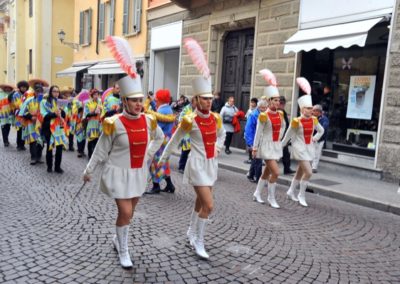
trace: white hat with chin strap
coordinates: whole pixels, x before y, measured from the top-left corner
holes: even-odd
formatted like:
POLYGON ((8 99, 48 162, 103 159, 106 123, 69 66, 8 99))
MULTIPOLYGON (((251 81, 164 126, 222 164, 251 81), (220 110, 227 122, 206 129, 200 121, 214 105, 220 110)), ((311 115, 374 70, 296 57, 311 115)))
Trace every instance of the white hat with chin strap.
POLYGON ((264 88, 264 95, 267 99, 268 100, 272 98, 280 98, 279 89, 278 91, 277 85, 277 81, 275 75, 268 69, 263 69, 258 72, 263 76, 263 77, 266 82, 267 82, 268 86, 264 88))
POLYGON ((142 89, 141 80, 140 76, 135 76, 137 77, 133 78, 129 76, 126 76, 121 79, 117 81, 118 84, 120 88, 120 92, 121 98, 143 98, 144 96, 142 89))

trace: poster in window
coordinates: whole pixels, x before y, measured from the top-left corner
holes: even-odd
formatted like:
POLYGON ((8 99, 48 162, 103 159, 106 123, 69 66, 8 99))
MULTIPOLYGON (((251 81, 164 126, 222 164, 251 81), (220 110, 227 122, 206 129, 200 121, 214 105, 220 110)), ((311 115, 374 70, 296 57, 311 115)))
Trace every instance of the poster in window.
POLYGON ((370 120, 372 116, 373 104, 375 88, 376 78, 375 74, 372 76, 351 76, 350 79, 348 102, 346 118, 370 120))

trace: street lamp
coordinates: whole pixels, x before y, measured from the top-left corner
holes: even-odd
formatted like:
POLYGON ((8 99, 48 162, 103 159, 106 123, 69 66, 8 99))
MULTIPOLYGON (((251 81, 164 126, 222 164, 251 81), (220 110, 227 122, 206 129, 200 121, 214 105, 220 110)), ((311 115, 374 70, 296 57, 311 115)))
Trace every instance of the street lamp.
POLYGON ((75 50, 79 50, 79 44, 71 42, 67 42, 63 40, 65 40, 65 37, 66 33, 61 29, 58 33, 58 38, 62 44, 66 45, 74 49, 75 50))

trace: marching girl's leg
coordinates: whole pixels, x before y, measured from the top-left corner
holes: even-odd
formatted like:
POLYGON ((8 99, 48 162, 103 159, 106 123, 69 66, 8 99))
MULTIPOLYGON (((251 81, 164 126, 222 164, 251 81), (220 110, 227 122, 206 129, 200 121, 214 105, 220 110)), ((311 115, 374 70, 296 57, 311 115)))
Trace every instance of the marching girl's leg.
POLYGON ((196 236, 194 242, 194 247, 197 255, 208 260, 209 256, 204 247, 204 235, 209 216, 213 209, 213 203, 212 188, 208 186, 194 186, 195 192, 196 192, 197 198, 200 202, 201 207, 198 216, 196 227, 196 236))
POLYGON ((187 233, 187 235, 190 245, 194 246, 194 241, 196 237, 197 231, 197 222, 199 217, 198 215, 201 208, 201 203, 199 198, 197 197, 196 197, 194 209, 191 214, 190 222, 189 227, 187 233))
POLYGON ((267 164, 264 170, 263 174, 262 175, 259 179, 257 185, 256 190, 253 195, 253 201, 255 201, 259 203, 265 203, 262 199, 261 197, 262 191, 264 188, 270 175, 270 171, 267 164))
POLYGON ((301 168, 299 163, 296 170, 296 172, 293 178, 290 186, 286 194, 287 194, 288 198, 296 202, 298 202, 298 200, 296 196, 295 191, 299 184, 300 184, 300 180, 303 174, 303 172, 301 168))
POLYGON ((300 190, 298 196, 299 203, 303 206, 307 207, 308 206, 305 199, 305 192, 309 182, 310 177, 311 179, 312 174, 312 170, 311 166, 310 161, 299 161, 299 166, 302 171, 303 174, 301 178, 300 185, 300 190))
POLYGON ((267 199, 271 207, 276 208, 280 208, 279 204, 276 201, 275 194, 276 184, 279 174, 280 169, 276 161, 277 160, 267 160, 266 163, 266 168, 268 168, 270 173, 270 176, 268 182, 268 197, 267 199))

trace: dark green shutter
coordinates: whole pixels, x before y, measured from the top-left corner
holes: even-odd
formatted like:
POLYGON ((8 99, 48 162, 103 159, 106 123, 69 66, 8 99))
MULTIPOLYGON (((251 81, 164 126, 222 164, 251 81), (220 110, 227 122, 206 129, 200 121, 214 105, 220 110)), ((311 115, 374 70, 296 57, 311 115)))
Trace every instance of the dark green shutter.
POLYGON ((79 26, 80 24, 79 33, 79 44, 83 44, 84 42, 84 12, 81 11, 80 14, 80 19, 79 26))
POLYGON ((92 10, 91 8, 87 10, 88 14, 88 24, 87 28, 88 40, 87 44, 91 45, 91 39, 92 23, 92 10))
POLYGON ((123 13, 123 34, 125 35, 129 33, 129 25, 128 27, 129 21, 129 0, 124 0, 123 13))
POLYGON ((141 24, 142 6, 142 0, 135 0, 134 7, 134 31, 138 33, 140 32, 141 28, 141 24))
POLYGON ((101 3, 99 9, 100 7, 99 16, 99 40, 103 40, 104 39, 105 29, 105 4, 103 3, 101 3))
POLYGON ((115 13, 115 0, 111 0, 110 13, 110 22, 109 31, 109 35, 114 35, 115 13))

